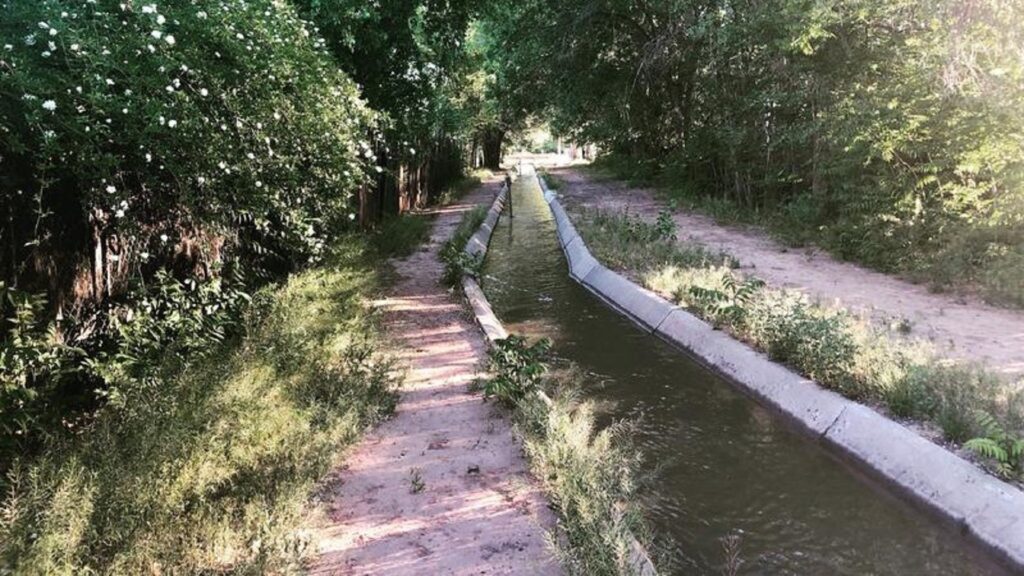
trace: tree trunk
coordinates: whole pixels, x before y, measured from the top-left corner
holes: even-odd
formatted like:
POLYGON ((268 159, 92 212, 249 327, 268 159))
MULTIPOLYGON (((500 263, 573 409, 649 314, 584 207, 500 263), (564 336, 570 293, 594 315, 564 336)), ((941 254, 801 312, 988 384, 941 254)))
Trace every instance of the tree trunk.
POLYGON ((500 169, 502 153, 502 147, 505 134, 504 130, 497 128, 489 128, 484 131, 482 147, 484 156, 484 166, 488 169, 496 171, 500 169))

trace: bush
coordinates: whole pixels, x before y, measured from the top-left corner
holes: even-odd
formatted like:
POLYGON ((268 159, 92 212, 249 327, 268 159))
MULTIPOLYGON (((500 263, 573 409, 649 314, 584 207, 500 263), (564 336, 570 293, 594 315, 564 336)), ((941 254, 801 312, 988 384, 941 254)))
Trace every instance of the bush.
POLYGON ((483 389, 485 397, 495 397, 508 406, 514 406, 526 397, 537 391, 546 369, 543 363, 550 349, 551 344, 549 340, 543 339, 528 345, 524 337, 511 335, 507 338, 497 341, 489 353, 489 363, 492 376, 486 382, 483 389))
POLYGON ((458 286, 463 276, 478 276, 483 265, 483 257, 467 254, 465 249, 471 236, 477 231, 486 218, 487 210, 481 206, 476 206, 463 215, 455 231, 442 247, 439 255, 445 266, 441 282, 449 286, 458 286))
POLYGON ((368 148, 363 142, 374 118, 358 98, 357 87, 336 68, 320 41, 288 4, 269 0, 229 0, 220 4, 33 1, 3 1, 0 37, 0 202, 7 212, 0 226, 4 295, 3 320, 14 324, 0 339, 0 470, 13 456, 86 419, 107 399, 120 398, 119 383, 130 385, 149 377, 140 373, 169 352, 183 356, 217 346, 233 333, 253 289, 325 257, 326 240, 352 226, 354 192, 363 181, 368 148))

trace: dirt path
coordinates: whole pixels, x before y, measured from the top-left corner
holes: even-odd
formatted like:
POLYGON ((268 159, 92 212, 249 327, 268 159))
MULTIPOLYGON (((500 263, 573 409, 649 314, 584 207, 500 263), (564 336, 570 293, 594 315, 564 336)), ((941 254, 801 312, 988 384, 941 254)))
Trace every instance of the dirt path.
MULTIPOLYGON (((925 287, 848 263, 837 261, 822 251, 788 250, 759 231, 722 226, 707 217, 678 211, 674 217, 681 240, 689 239, 729 253, 738 258, 745 272, 760 277, 773 285, 800 290, 825 303, 837 302, 884 325, 898 319, 910 321, 911 337, 928 339, 938 347, 954 357, 985 362, 994 369, 1017 378, 1024 376, 1024 313, 992 307, 978 301, 952 295, 931 293, 925 287)), ((567 205, 618 210, 625 209, 648 218, 654 218, 665 205, 652 190, 628 187, 621 183, 595 180, 575 168, 562 168, 553 170, 566 184, 560 191, 567 205)))
POLYGON ((488 574, 557 574, 561 572, 545 540, 545 529, 554 523, 543 496, 530 478, 518 444, 502 414, 468 389, 485 354, 485 343, 459 299, 439 284, 442 268, 437 256, 442 243, 450 236, 464 212, 476 204, 490 201, 498 188, 492 182, 467 197, 461 204, 439 210, 428 246, 395 265, 401 280, 378 305, 385 309, 388 328, 402 352, 399 358, 410 368, 395 417, 370 434, 327 483, 324 498, 329 517, 317 533, 321 551, 310 569, 311 574, 395 575, 488 574))

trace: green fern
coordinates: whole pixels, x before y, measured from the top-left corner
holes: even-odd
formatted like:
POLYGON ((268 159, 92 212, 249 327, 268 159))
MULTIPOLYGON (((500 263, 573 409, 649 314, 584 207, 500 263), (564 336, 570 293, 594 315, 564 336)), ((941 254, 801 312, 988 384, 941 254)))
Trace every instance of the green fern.
POLYGON ((976 414, 975 423, 984 435, 967 441, 964 446, 983 457, 993 461, 997 472, 1002 476, 1008 478, 1019 477, 1024 470, 1024 438, 1008 431, 990 414, 980 411, 976 414))

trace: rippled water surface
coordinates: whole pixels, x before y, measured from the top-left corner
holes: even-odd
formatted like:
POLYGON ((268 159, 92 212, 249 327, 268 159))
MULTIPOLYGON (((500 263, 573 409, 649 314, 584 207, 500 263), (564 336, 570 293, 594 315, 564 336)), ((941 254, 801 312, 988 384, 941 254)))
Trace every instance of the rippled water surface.
POLYGON ((525 176, 513 187, 514 218, 503 216, 493 238, 485 267, 484 288, 496 312, 511 332, 552 338, 556 356, 575 362, 590 375, 583 395, 600 403, 604 421, 625 418, 637 421, 636 441, 649 463, 661 465, 642 503, 660 544, 669 550, 668 574, 720 574, 724 556, 719 538, 733 533, 741 537, 742 574, 999 574, 1004 573, 956 534, 866 481, 818 447, 792 431, 756 403, 658 338, 644 334, 569 278, 550 214, 533 176, 525 176))

